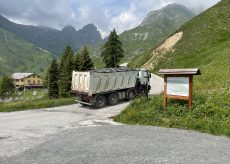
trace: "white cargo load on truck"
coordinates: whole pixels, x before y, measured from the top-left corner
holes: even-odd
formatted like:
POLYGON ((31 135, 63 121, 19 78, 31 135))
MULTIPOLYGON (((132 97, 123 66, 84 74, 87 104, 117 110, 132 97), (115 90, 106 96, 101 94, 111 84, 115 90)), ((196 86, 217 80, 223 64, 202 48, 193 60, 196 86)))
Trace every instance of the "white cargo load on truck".
POLYGON ((87 95, 91 96, 94 94, 109 92, 117 90, 123 90, 121 89, 131 88, 135 87, 136 81, 138 74, 138 70, 131 69, 125 70, 127 69, 115 68, 112 68, 108 69, 104 69, 96 70, 85 72, 77 72, 73 71, 72 78, 72 91, 79 93, 87 94, 87 95))

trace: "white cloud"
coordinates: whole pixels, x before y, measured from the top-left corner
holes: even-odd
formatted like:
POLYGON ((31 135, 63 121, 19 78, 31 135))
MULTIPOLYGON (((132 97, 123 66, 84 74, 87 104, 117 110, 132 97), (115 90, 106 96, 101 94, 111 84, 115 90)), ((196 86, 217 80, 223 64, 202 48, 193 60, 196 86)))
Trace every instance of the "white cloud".
POLYGON ((116 29, 117 33, 120 33, 124 31, 124 29, 130 29, 136 26, 140 23, 141 19, 135 15, 136 8, 137 7, 133 4, 132 3, 128 11, 125 11, 119 14, 119 15, 112 18, 110 24, 110 29, 111 31, 114 27, 116 29))
POLYGON ((19 0, 0 0, 0 13, 10 19, 18 23, 37 25, 43 25, 55 28, 60 29, 67 25, 73 25, 76 29, 82 28, 85 24, 93 23, 100 31, 103 37, 109 34, 110 31, 114 28, 120 33, 126 30, 134 27, 141 23, 141 22, 147 14, 149 12, 160 8, 170 3, 178 3, 196 11, 196 9, 200 10, 205 9, 217 3, 220 0, 202 0, 204 1, 196 0, 191 1, 179 0, 142 0, 144 1, 136 0, 19 0))

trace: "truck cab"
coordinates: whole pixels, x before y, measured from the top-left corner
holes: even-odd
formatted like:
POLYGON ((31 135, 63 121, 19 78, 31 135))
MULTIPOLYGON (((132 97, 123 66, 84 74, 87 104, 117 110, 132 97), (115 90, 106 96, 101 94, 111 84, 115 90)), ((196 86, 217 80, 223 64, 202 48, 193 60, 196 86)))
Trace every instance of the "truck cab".
POLYGON ((140 69, 138 75, 138 77, 140 81, 141 85, 149 84, 151 76, 151 74, 148 70, 144 69, 140 69))
POLYGON ((145 69, 139 69, 138 78, 138 82, 139 92, 140 92, 147 95, 149 91, 151 88, 150 84, 151 72, 145 69))

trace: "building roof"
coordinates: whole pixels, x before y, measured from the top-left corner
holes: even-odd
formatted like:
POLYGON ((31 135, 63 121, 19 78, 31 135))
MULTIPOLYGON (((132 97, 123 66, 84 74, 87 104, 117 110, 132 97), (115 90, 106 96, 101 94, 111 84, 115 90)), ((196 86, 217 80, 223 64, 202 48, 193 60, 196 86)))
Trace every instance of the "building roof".
POLYGON ((15 73, 11 75, 11 78, 16 79, 23 79, 34 74, 35 73, 15 73))
POLYGON ((200 70, 197 68, 192 68, 190 69, 160 69, 158 73, 158 74, 171 75, 188 75, 186 74, 191 75, 201 75, 200 70))

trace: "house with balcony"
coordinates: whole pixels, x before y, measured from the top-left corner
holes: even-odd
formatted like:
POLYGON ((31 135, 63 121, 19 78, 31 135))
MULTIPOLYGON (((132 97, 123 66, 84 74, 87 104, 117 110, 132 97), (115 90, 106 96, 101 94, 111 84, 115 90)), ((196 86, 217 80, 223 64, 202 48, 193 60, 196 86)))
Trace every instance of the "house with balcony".
POLYGON ((11 77, 14 81, 14 83, 17 89, 18 88, 22 88, 22 87, 27 89, 38 88, 42 88, 42 84, 43 80, 42 80, 41 76, 38 75, 34 73, 15 73, 11 75, 11 77))

